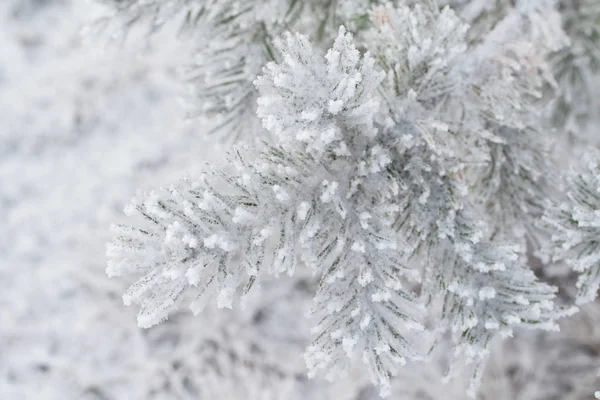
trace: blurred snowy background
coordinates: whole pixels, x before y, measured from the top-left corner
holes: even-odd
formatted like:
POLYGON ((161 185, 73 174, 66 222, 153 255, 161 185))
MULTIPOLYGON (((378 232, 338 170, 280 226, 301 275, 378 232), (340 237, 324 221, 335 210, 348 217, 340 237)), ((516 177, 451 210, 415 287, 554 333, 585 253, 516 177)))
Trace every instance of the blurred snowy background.
MULTIPOLYGON (((291 287, 280 280, 274 298, 258 299, 246 310, 203 314, 195 319, 185 309, 151 330, 140 330, 135 321, 136 310, 122 305, 123 282, 105 276, 105 244, 109 237, 109 224, 123 219, 121 210, 138 188, 156 187, 197 171, 205 161, 217 161, 224 153, 202 135, 202 127, 185 121, 180 98, 186 91, 176 74, 188 55, 186 44, 176 39, 176 26, 167 26, 148 41, 131 38, 123 43, 109 40, 111 26, 100 29, 96 21, 108 12, 103 6, 88 0, 0 0, 0 399, 62 399, 131 400, 162 399, 377 399, 366 377, 356 371, 345 380, 332 384, 307 379, 302 352, 310 336, 303 318, 310 301, 310 277, 306 277, 307 287, 291 287), (85 27, 93 33, 81 35, 85 27)), ((493 349, 480 392, 481 399, 591 399, 600 385, 600 308, 595 303, 571 319, 560 334, 521 333, 493 349)), ((442 356, 438 365, 410 365, 396 381, 393 393, 396 399, 463 399, 466 377, 458 377, 445 386, 440 382, 445 362, 442 356)))

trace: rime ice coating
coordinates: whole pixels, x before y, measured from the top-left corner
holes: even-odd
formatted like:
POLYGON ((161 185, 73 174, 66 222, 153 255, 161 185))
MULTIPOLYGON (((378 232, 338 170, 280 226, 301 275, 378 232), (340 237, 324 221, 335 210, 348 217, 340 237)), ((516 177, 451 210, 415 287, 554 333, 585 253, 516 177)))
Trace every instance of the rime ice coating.
MULTIPOLYGON (((314 340, 304 354, 310 377, 323 373, 331 380, 346 372, 351 362, 362 361, 384 396, 390 394, 390 380, 407 361, 423 358, 421 342, 451 331, 455 361, 463 357, 477 366, 469 393, 474 395, 491 338, 511 335, 515 326, 557 330, 556 319, 572 312, 554 306, 556 288, 539 281, 523 260, 523 238, 506 228, 507 223, 527 214, 530 197, 539 195, 536 179, 518 185, 523 173, 537 177, 538 172, 532 165, 537 153, 528 147, 527 134, 536 134, 529 111, 536 109, 535 96, 544 80, 544 69, 525 68, 539 53, 519 37, 519 41, 487 42, 472 48, 465 39, 468 28, 448 7, 441 10, 428 2, 412 7, 386 4, 372 9, 370 29, 358 40, 368 51, 361 55, 352 35, 342 26, 325 56, 305 35, 288 33, 273 41, 280 61, 268 63, 254 83, 258 91, 257 115, 276 143, 252 150, 234 149, 228 173, 212 170, 196 181, 183 181, 159 192, 136 197, 126 212, 142 221, 139 228, 115 226, 115 241, 109 245, 109 275, 137 274, 143 277, 128 290, 123 300, 140 305, 139 324, 146 327, 161 321, 188 296, 192 296, 191 307, 196 314, 212 301, 219 307, 232 307, 236 296, 256 290, 265 274, 294 276, 299 268, 309 268, 321 278, 314 299, 314 340), (511 196, 516 210, 504 220, 486 218, 487 204, 508 202, 511 196), (497 152, 512 152, 523 158, 517 162, 496 159, 497 152), (501 168, 502 175, 483 180, 488 168, 501 168), (425 329, 424 317, 434 317, 438 325, 425 329)), ((516 19, 508 18, 495 34, 512 25, 516 19)))

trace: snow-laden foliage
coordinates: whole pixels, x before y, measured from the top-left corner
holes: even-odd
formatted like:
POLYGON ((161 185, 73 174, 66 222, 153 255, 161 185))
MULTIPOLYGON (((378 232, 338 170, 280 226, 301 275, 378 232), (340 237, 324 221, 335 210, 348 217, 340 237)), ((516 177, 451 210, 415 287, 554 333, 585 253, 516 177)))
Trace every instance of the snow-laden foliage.
MULTIPOLYGON (((396 169, 405 171, 404 181, 412 192, 407 198, 398 219, 397 229, 415 250, 415 254, 428 261, 424 290, 432 298, 448 290, 449 294, 445 296, 445 314, 450 327, 463 336, 457 340, 473 345, 469 352, 475 354, 486 346, 487 342, 500 322, 510 318, 504 304, 493 304, 505 294, 495 297, 496 291, 512 290, 493 286, 501 284, 505 272, 516 275, 531 293, 543 310, 553 296, 551 288, 535 282, 534 275, 520 264, 517 247, 486 243, 486 227, 478 222, 477 211, 470 199, 467 176, 470 166, 487 160, 486 147, 481 143, 481 132, 492 123, 506 120, 490 109, 502 99, 512 104, 505 96, 489 102, 479 101, 475 110, 471 107, 459 114, 468 102, 476 102, 468 97, 477 95, 481 98, 503 95, 509 90, 517 96, 522 96, 520 81, 509 87, 506 82, 498 91, 499 81, 507 77, 503 60, 481 58, 479 64, 487 66, 482 76, 472 76, 466 82, 460 74, 473 71, 471 61, 463 58, 467 49, 465 35, 467 28, 448 7, 439 12, 432 7, 418 5, 413 8, 387 6, 376 8, 373 14, 375 26, 369 38, 374 54, 382 59, 382 66, 389 71, 383 88, 393 126, 391 130, 402 152, 396 169), (472 119, 463 118, 464 114, 473 112, 472 119), (490 287, 481 286, 488 280, 492 283, 490 287)), ((538 318, 522 316, 516 320, 532 321, 538 318)), ((525 307, 514 313, 528 312, 525 307)), ((491 133, 482 137, 487 140, 491 133)), ((476 49, 475 55, 483 52, 476 49)))
POLYGON ((424 340, 415 343, 413 330, 423 330, 422 317, 436 315, 435 306, 425 313, 424 305, 442 301, 441 321, 421 338, 434 337, 451 330, 457 359, 465 357, 477 365, 471 389, 473 396, 490 340, 497 335, 510 336, 515 325, 556 330, 555 319, 567 313, 553 306, 555 289, 539 281, 523 262, 519 245, 489 241, 494 227, 486 224, 469 184, 472 171, 490 159, 488 141, 502 142, 488 127, 523 130, 528 119, 521 107, 529 107, 543 67, 519 76, 520 61, 529 59, 533 46, 520 42, 501 43, 508 54, 497 54, 487 42, 470 60, 465 35, 468 28, 448 7, 440 10, 431 3, 411 7, 386 4, 371 11, 372 29, 364 34, 367 51, 362 57, 343 26, 325 58, 302 34, 286 34, 275 42, 281 63, 270 62, 255 83, 259 93, 257 114, 278 145, 265 145, 262 150, 234 151, 230 172, 211 171, 198 181, 185 181, 166 190, 138 197, 125 211, 143 221, 138 228, 115 226, 116 240, 108 248, 110 275, 139 274, 143 276, 124 296, 125 301, 141 304, 139 324, 146 327, 161 321, 190 293, 194 297, 190 307, 198 313, 212 297, 219 307, 230 307, 239 287, 245 296, 258 286, 263 274, 294 274, 298 268, 309 268, 320 277, 313 314, 319 321, 313 328, 315 339, 304 354, 312 377, 322 369, 331 380, 347 370, 351 358, 362 358, 383 395, 389 394, 390 380, 399 365, 422 356, 424 340), (484 66, 486 72, 464 79, 476 68, 484 66), (469 108, 478 96, 481 100, 475 109, 469 108))
POLYGON ((570 45, 553 55, 551 60, 559 87, 559 96, 554 100, 551 108, 553 121, 565 135, 571 135, 571 140, 576 140, 598 144, 598 136, 597 132, 599 104, 597 100, 596 91, 600 74, 600 3, 594 0, 560 0, 559 5, 559 10, 562 16, 563 27, 570 40, 570 45))
MULTIPOLYGON (((439 4, 450 5, 464 21, 468 22, 471 27, 468 33, 469 42, 477 42, 482 40, 495 26, 499 22, 503 20, 515 5, 515 0, 441 0, 439 4)), ((419 2, 416 0, 415 3, 419 2)))
MULTIPOLYGON (((257 176, 253 171, 271 163, 269 150, 299 153, 310 162, 329 159, 326 152, 298 150, 298 142, 271 135, 272 147, 239 151, 246 165, 221 164, 224 156, 215 138, 236 138, 195 122, 179 125, 184 113, 177 100, 182 93, 175 71, 217 39, 204 33, 211 5, 199 19, 197 13, 207 1, 177 2, 143 0, 148 7, 134 21, 135 8, 120 7, 106 20, 110 33, 128 34, 127 41, 102 47, 79 38, 80 28, 107 10, 96 1, 58 0, 0 0, 0 200, 0 399, 200 400, 205 399, 378 399, 379 388, 371 386, 360 352, 367 340, 345 341, 354 358, 347 360, 344 345, 325 350, 339 361, 316 358, 331 336, 324 335, 308 355, 317 377, 335 374, 347 363, 347 375, 330 383, 308 378, 302 350, 328 326, 317 326, 320 317, 328 317, 329 290, 350 285, 346 275, 319 290, 322 273, 298 261, 292 277, 270 274, 279 236, 274 234, 253 287, 244 298, 244 307, 218 311, 216 301, 209 302, 201 314, 193 317, 186 307, 196 299, 198 287, 190 286, 177 302, 183 310, 169 312, 169 320, 142 331, 133 322, 137 307, 122 307, 121 296, 129 279, 109 279, 104 273, 103 243, 109 238, 110 220, 161 234, 151 223, 128 221, 120 210, 134 188, 155 188, 185 174, 194 178, 174 185, 184 195, 194 181, 204 185, 198 172, 209 159, 220 161, 206 175, 218 194, 235 195, 237 189, 224 177, 257 176), (319 291, 312 324, 303 319, 319 291), (175 32, 183 20, 185 31, 179 37, 175 32)), ((562 177, 554 156, 565 165, 577 165, 575 152, 590 150, 595 138, 594 109, 573 97, 573 107, 587 110, 590 120, 578 120, 580 132, 568 143, 552 147, 547 135, 564 135, 562 125, 537 114, 538 103, 519 89, 509 102, 502 102, 518 81, 534 88, 543 81, 542 105, 553 98, 567 81, 557 80, 557 91, 547 75, 540 79, 547 46, 524 46, 519 58, 511 51, 515 40, 532 43, 533 33, 549 32, 549 39, 561 40, 551 28, 560 28, 548 14, 522 7, 540 1, 438 0, 439 6, 450 2, 463 22, 446 11, 443 24, 471 25, 463 37, 454 30, 446 41, 455 41, 457 52, 450 57, 444 45, 429 47, 449 61, 443 67, 436 67, 435 83, 448 85, 416 105, 389 90, 390 69, 381 63, 381 51, 367 42, 372 27, 390 19, 367 10, 384 2, 364 0, 296 1, 295 14, 273 28, 271 40, 256 43, 271 43, 284 30, 299 31, 310 37, 316 62, 327 63, 323 56, 344 23, 362 53, 369 50, 378 70, 385 70, 387 76, 369 96, 381 106, 373 117, 374 143, 397 143, 385 149, 395 169, 420 152, 426 157, 420 134, 430 128, 427 140, 443 153, 443 161, 422 163, 447 168, 463 163, 443 184, 429 184, 430 192, 447 185, 468 191, 458 197, 461 222, 473 228, 499 259, 511 261, 509 271, 475 274, 441 238, 429 254, 425 240, 441 230, 429 214, 435 207, 412 207, 426 221, 415 225, 429 234, 407 233, 397 218, 399 244, 394 256, 401 250, 413 255, 401 263, 411 275, 400 279, 405 291, 416 297, 416 311, 424 331, 401 330, 417 353, 434 338, 435 346, 424 362, 411 362, 389 379, 392 398, 462 400, 473 373, 460 359, 473 348, 476 362, 482 354, 480 344, 496 331, 479 324, 469 330, 477 346, 460 341, 461 327, 473 325, 473 315, 460 310, 470 305, 476 315, 502 315, 500 308, 532 316, 535 312, 522 303, 490 304, 509 289, 503 282, 515 275, 528 287, 534 277, 522 268, 526 261, 542 279, 560 285, 559 301, 570 302, 578 272, 563 260, 551 264, 522 253, 521 232, 536 216, 562 177), (473 280, 450 282, 448 300, 432 284, 460 273, 473 280), (520 174, 535 176, 540 189, 531 190, 520 174), (495 183, 486 188, 477 182, 490 171, 495 183), (464 12, 481 9, 479 25, 464 12), (415 116, 425 121, 418 135, 413 128, 415 116), (413 108, 384 109, 387 104, 406 104, 413 108), (510 127, 495 128, 502 114, 510 127), (506 68, 508 79, 498 80, 498 69, 506 68), (452 381, 443 384, 450 363, 452 381), (495 156, 501 161, 502 169, 492 167, 495 156), (403 132, 410 132, 403 142, 396 139, 403 132)), ((576 317, 562 320, 560 332, 514 330, 514 337, 502 342, 490 340, 484 349, 490 351, 477 398, 500 400, 588 400, 600 386, 598 302, 591 302, 576 317)), ((385 46, 396 46, 396 40, 425 54, 425 43, 446 31, 436 24, 441 9, 422 8, 410 24, 422 35, 415 37, 396 34, 385 46)), ((259 93, 252 85, 267 57, 245 76, 254 100, 242 131, 258 138, 266 131, 253 111, 259 93)), ((420 78, 436 58, 418 57, 426 63, 401 72, 411 78, 400 87, 404 94, 430 87, 420 78)), ((395 203, 408 201, 409 171, 397 170, 401 189, 395 203)), ((168 248, 157 238, 160 262, 179 251, 171 238, 168 248)), ((590 69, 589 84, 582 87, 592 100, 597 95, 597 75, 590 69)), ((307 129, 315 139, 314 129, 339 126, 330 115, 307 129)), ((334 95, 353 109, 363 103, 359 97, 334 95)), ((438 175, 422 173, 415 161, 410 176, 429 180, 438 175)), ((278 199, 263 195, 276 217, 282 208, 278 199)), ((310 98, 322 105, 330 101, 311 86, 310 98)), ((249 277, 243 266, 240 289, 232 297, 242 296, 249 277)), ((273 90, 268 94, 282 104, 289 95, 273 90)), ((541 244, 547 239, 536 231, 524 230, 541 244)), ((273 58, 283 66, 283 55, 272 45, 273 58)), ((278 116, 294 117, 271 107, 264 112, 278 116)), ((166 188, 155 196, 177 201, 166 188)), ((557 9, 563 20, 570 5, 565 2, 557 9)), ((441 224, 450 233, 453 220, 447 216, 441 224)), ((378 313, 390 302, 371 303, 378 313)), ((330 172, 316 172, 318 179, 332 179, 330 172)), ((275 7, 254 18, 283 12, 275 7)), ((268 75, 261 90, 267 92, 272 78, 268 75)), ((206 252, 202 235, 196 250, 206 252)), ((213 118, 194 107, 194 115, 213 118)), ((581 45, 588 46, 588 36, 580 35, 581 45)), ((398 1, 396 15, 406 12, 398 1)), ((588 228, 571 226, 580 234, 588 228)), ((239 47, 223 50, 237 54, 239 47)), ((303 87, 294 83, 294 94, 303 87)))
POLYGON ((149 400, 246 399, 264 400, 350 398, 368 383, 363 378, 334 385, 307 380, 302 350, 310 334, 308 327, 297 322, 310 306, 312 281, 300 274, 292 282, 263 282, 263 296, 248 300, 245 310, 233 313, 207 312, 197 318, 181 313, 172 314, 169 322, 144 332, 133 323, 135 311, 122 307, 123 282, 108 279, 104 272, 104 242, 110 238, 109 222, 122 219, 122 204, 129 199, 131 186, 155 187, 157 180, 169 182, 191 168, 194 159, 209 157, 211 152, 187 130, 178 130, 178 121, 184 116, 176 101, 179 94, 174 68, 184 60, 183 51, 169 31, 156 32, 156 47, 140 55, 133 44, 109 49, 79 41, 80 26, 97 18, 104 11, 85 2, 62 0, 10 0, 0 3, 0 145, 0 333, 0 399, 56 400, 60 399, 149 400))
POLYGON ((386 102, 393 114, 409 113, 430 120, 434 109, 437 120, 460 134, 449 136, 451 142, 446 147, 455 152, 460 150, 477 187, 475 196, 484 209, 484 214, 489 220, 493 233, 513 238, 514 230, 522 232, 531 231, 532 222, 541 214, 539 202, 545 195, 546 179, 553 173, 547 161, 537 164, 548 152, 548 131, 540 128, 540 107, 536 104, 545 83, 553 80, 544 59, 550 52, 564 44, 564 36, 559 33, 555 34, 539 21, 545 18, 551 21, 557 18, 551 9, 535 8, 529 13, 516 9, 502 21, 496 24, 493 31, 478 43, 468 47, 468 27, 448 7, 440 11, 430 5, 416 5, 413 12, 404 6, 396 8, 388 4, 374 9, 372 16, 375 27, 366 39, 367 47, 377 55, 384 69, 389 71, 386 83, 386 102))
POLYGON ((600 16, 600 6, 596 0, 522 0, 518 1, 504 0, 491 1, 487 0, 451 0, 443 2, 451 5, 472 27, 469 31, 469 39, 473 42, 479 42, 512 14, 517 11, 532 19, 533 24, 541 28, 538 32, 545 33, 562 28, 569 41, 563 45, 554 49, 548 60, 558 85, 551 90, 557 95, 549 96, 548 118, 557 129, 557 134, 566 136, 572 144, 583 141, 598 144, 594 129, 598 107, 595 94, 597 89, 600 41, 599 42, 600 16), (546 13, 539 18, 538 10, 552 8, 557 11, 558 21, 555 17, 549 18, 546 13))
POLYGON ((211 0, 95 0, 101 3, 107 4, 112 10, 111 14, 98 19, 95 25, 96 29, 107 30, 113 37, 122 39, 126 38, 132 28, 138 25, 142 25, 148 33, 154 33, 162 27, 170 20, 179 18, 182 24, 187 24, 191 17, 202 11, 204 7, 211 0))
POLYGON ((205 126, 208 134, 215 134, 218 140, 233 143, 240 141, 251 142, 270 139, 256 116, 256 99, 258 95, 253 83, 264 65, 276 57, 273 47, 273 40, 287 30, 292 29, 307 33, 329 46, 331 37, 341 24, 347 24, 356 32, 364 29, 370 0, 325 1, 319 0, 304 1, 288 0, 173 0, 169 1, 109 0, 100 0, 111 4, 116 12, 115 18, 102 20, 104 24, 118 20, 121 34, 140 21, 150 19, 152 29, 158 28, 170 19, 178 17, 183 21, 182 26, 187 41, 196 44, 192 60, 183 69, 183 76, 189 82, 190 94, 187 98, 189 115, 205 126))
POLYGON ((357 31, 363 27, 369 1, 363 0, 332 2, 316 0, 305 2, 289 0, 255 0, 242 2, 235 0, 212 0, 196 15, 192 17, 189 26, 194 42, 199 43, 192 65, 185 69, 186 78, 191 82, 192 93, 189 97, 191 108, 190 113, 209 126, 209 132, 217 133, 220 138, 230 142, 255 140, 268 138, 256 116, 256 100, 258 95, 253 83, 264 65, 277 57, 273 44, 273 38, 279 37, 284 31, 292 29, 309 33, 328 45, 332 27, 336 28, 347 21, 357 31))
POLYGON ((378 376, 381 385, 389 386, 388 370, 417 354, 403 332, 422 328, 418 322, 422 309, 402 284, 402 276, 416 277, 414 272, 405 267, 392 226, 400 184, 396 175, 389 168, 390 156, 375 140, 377 131, 373 128, 373 117, 378 105, 372 95, 382 77, 369 56, 361 59, 349 35, 342 31, 326 58, 317 56, 305 37, 289 35, 279 45, 284 55, 284 64, 271 64, 257 83, 263 94, 259 101, 259 113, 266 127, 282 137, 287 146, 266 148, 258 162, 249 163, 240 154, 235 165, 237 173, 232 176, 216 173, 197 183, 183 183, 183 188, 171 188, 169 196, 146 197, 131 207, 132 211, 146 217, 152 230, 142 232, 134 228, 118 228, 118 241, 109 248, 109 273, 150 272, 126 293, 126 299, 141 303, 140 324, 144 326, 161 321, 186 287, 198 285, 192 308, 198 312, 214 292, 219 306, 230 307, 235 288, 243 283, 247 294, 264 273, 293 275, 298 263, 319 273, 321 280, 315 300, 315 312, 322 319, 314 328, 316 339, 306 352, 307 363, 313 371, 327 367, 332 377, 346 366, 348 358, 358 353, 378 376), (148 244, 162 257, 148 256, 148 244), (303 111, 299 98, 312 106, 303 111))
POLYGON ((581 167, 572 169, 567 178, 565 191, 566 195, 564 200, 548 206, 543 221, 553 233, 552 238, 553 242, 548 251, 555 261, 563 261, 575 271, 579 273, 578 290, 578 302, 582 304, 592 301, 597 297, 597 293, 600 286, 600 248, 598 240, 600 236, 600 166, 598 156, 588 155, 584 160, 581 167))
POLYGON ((481 195, 479 200, 493 228, 492 234, 504 238, 518 238, 524 236, 537 248, 541 239, 534 223, 541 217, 543 201, 551 194, 552 181, 556 174, 550 150, 552 140, 551 127, 541 118, 542 108, 541 100, 545 86, 556 86, 549 66, 546 60, 549 55, 566 44, 566 37, 554 28, 558 24, 558 16, 550 7, 534 6, 535 2, 529 3, 521 2, 521 7, 513 11, 503 20, 499 22, 477 48, 476 52, 493 57, 493 63, 474 64, 496 77, 491 79, 482 74, 473 87, 479 95, 474 99, 475 104, 484 104, 481 114, 494 117, 488 118, 482 127, 492 133, 486 138, 490 160, 477 176, 475 183, 481 195))
POLYGON ((190 97, 191 115, 199 117, 199 121, 209 127, 209 132, 218 134, 221 139, 236 142, 240 137, 249 138, 264 138, 260 126, 260 122, 256 117, 256 91, 252 83, 265 63, 273 59, 272 38, 280 35, 286 25, 292 23, 297 18, 300 10, 299 2, 286 0, 220 1, 211 0, 190 22, 191 39, 198 44, 193 63, 185 71, 186 79, 190 82, 192 91, 190 97))

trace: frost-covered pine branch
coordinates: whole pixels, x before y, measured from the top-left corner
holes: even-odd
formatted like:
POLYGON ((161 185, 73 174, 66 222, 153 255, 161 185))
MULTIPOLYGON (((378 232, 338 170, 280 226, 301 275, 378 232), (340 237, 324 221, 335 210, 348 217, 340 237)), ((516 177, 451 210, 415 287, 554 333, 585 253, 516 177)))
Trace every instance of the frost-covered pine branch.
POLYGON ((405 110, 412 100, 410 112, 431 119, 431 110, 435 110, 438 120, 459 133, 447 147, 468 152, 468 175, 474 175, 475 185, 474 195, 482 205, 493 235, 500 234, 511 240, 517 231, 533 236, 533 223, 541 214, 540 201, 546 196, 549 177, 554 175, 549 158, 548 129, 541 127, 541 107, 537 104, 544 84, 552 79, 544 59, 550 52, 564 43, 564 38, 560 32, 549 32, 539 27, 539 20, 556 18, 551 9, 534 8, 530 13, 516 9, 503 20, 497 23, 493 31, 479 43, 469 46, 467 37, 468 27, 448 9, 438 12, 435 7, 417 6, 419 18, 412 20, 407 8, 397 8, 389 5, 375 8, 373 19, 378 30, 367 38, 367 47, 378 55, 384 69, 394 71, 388 74, 389 88, 386 98, 399 103, 388 105, 394 111, 405 110))
POLYGON ((110 28, 110 34, 115 38, 125 38, 133 27, 137 25, 142 25, 147 29, 147 33, 150 34, 161 28, 167 22, 176 18, 180 18, 182 23, 190 21, 192 17, 203 11, 205 5, 211 0, 96 0, 109 6, 113 9, 110 14, 96 22, 97 28, 105 29, 110 28))
POLYGON ((0 239, 0 399, 26 398, 179 399, 372 399, 388 394, 393 398, 465 399, 467 394, 488 399, 588 399, 600 385, 600 310, 597 298, 600 262, 596 241, 600 205, 598 156, 578 160, 578 154, 594 150, 599 75, 596 67, 598 10, 592 0, 102 0, 115 12, 95 26, 123 41, 109 51, 85 51, 77 33, 81 22, 98 17, 107 8, 75 0, 7 0, 0 9, 0 114, 8 131, 0 133, 0 224, 12 233, 0 239), (187 79, 191 121, 180 127, 177 80, 187 79), (109 281, 97 256, 108 233, 97 226, 116 221, 107 251, 109 281), (143 188, 118 217, 118 206, 135 186, 143 188), (571 302, 582 304, 580 316, 566 319, 571 302), (190 178, 173 182, 185 170, 190 178), (577 286, 579 300, 569 296, 577 286))
POLYGON ((230 142, 264 140, 268 137, 256 115, 256 99, 258 95, 252 83, 267 62, 276 60, 278 55, 273 46, 273 39, 290 29, 318 37, 318 43, 329 45, 333 25, 336 29, 340 24, 349 23, 357 32, 363 27, 368 5, 368 0, 349 0, 338 2, 314 0, 305 2, 288 0, 256 0, 241 2, 234 0, 212 0, 192 24, 194 41, 203 44, 197 48, 194 64, 186 69, 185 75, 192 85, 191 113, 209 126, 210 131, 230 142))
MULTIPOLYGON (((469 117, 455 111, 465 109, 473 94, 480 95, 476 80, 465 82, 462 77, 467 47, 464 38, 466 28, 449 8, 439 12, 432 8, 415 6, 414 10, 403 7, 386 7, 375 10, 376 27, 370 39, 377 45, 383 37, 390 43, 399 43, 394 52, 384 53, 382 65, 390 71, 383 90, 388 101, 392 129, 402 151, 396 169, 404 171, 403 179, 408 189, 396 226, 402 238, 408 239, 414 250, 412 261, 425 266, 423 292, 427 299, 441 298, 443 305, 441 328, 449 329, 455 334, 456 354, 463 355, 477 362, 475 378, 471 390, 473 395, 490 339, 499 333, 510 336, 513 323, 555 329, 552 320, 557 316, 550 301, 554 296, 554 289, 539 282, 520 260, 518 247, 487 241, 489 227, 478 221, 478 208, 472 202, 468 182, 469 169, 487 161, 486 140, 492 135, 484 134, 488 125, 499 120, 484 100, 480 101, 469 117)), ((503 71, 494 67, 493 60, 484 60, 488 65, 488 71, 503 71)), ((504 76, 489 74, 486 78, 495 82, 504 76)), ((388 48, 386 44, 372 48, 388 48)))
POLYGON ((593 127, 596 121, 594 110, 598 107, 594 94, 597 90, 600 41, 598 40, 600 7, 595 0, 532 0, 510 1, 506 0, 488 1, 473 1, 451 0, 446 2, 453 7, 461 17, 472 25, 468 38, 473 42, 482 41, 499 23, 517 10, 535 18, 535 8, 554 8, 560 18, 560 22, 552 18, 537 19, 533 22, 542 28, 541 33, 562 28, 569 41, 553 51, 548 60, 557 83, 547 101, 550 105, 547 117, 555 128, 558 134, 567 136, 575 146, 580 142, 596 144, 593 127))
POLYGON ((192 308, 198 312, 214 292, 219 307, 230 307, 234 290, 244 280, 248 292, 262 273, 292 274, 300 261, 322 276, 314 311, 323 318, 315 328, 316 339, 307 352, 307 363, 312 370, 327 368, 332 376, 346 368, 348 357, 359 352, 382 386, 389 386, 389 371, 416 354, 402 332, 420 328, 418 320, 422 310, 413 295, 402 288, 401 277, 415 275, 403 262, 393 230, 394 197, 400 191, 400 184, 388 166, 391 158, 375 139, 377 132, 372 119, 379 105, 372 95, 382 77, 369 56, 361 60, 350 36, 342 31, 325 59, 317 55, 305 37, 288 35, 278 44, 284 55, 283 65, 271 64, 256 85, 262 92, 258 113, 267 127, 283 141, 284 147, 267 147, 257 163, 248 163, 241 155, 235 164, 238 173, 230 177, 216 173, 202 182, 171 189, 167 198, 152 196, 130 207, 131 211, 145 217, 152 229, 141 233, 135 228, 117 228, 117 242, 109 247, 109 274, 147 273, 125 296, 126 301, 141 303, 140 325, 147 326, 159 322, 176 303, 185 289, 198 284, 192 308), (166 244, 168 248, 167 255, 148 263, 149 245, 157 255, 166 244))
POLYGON ((553 102, 551 108, 553 122, 566 134, 571 136, 572 140, 598 144, 596 128, 598 122, 597 117, 598 104, 596 95, 600 73, 600 4, 593 0, 560 0, 559 5, 563 27, 569 38, 571 44, 552 56, 551 60, 559 87, 559 95, 553 102))
MULTIPOLYGON (((457 356, 465 356, 481 365, 491 338, 499 334, 510 335, 515 324, 555 330, 554 320, 566 313, 552 306, 555 289, 538 281, 523 263, 517 247, 488 240, 489 227, 483 222, 469 187, 469 168, 486 161, 485 122, 500 120, 494 113, 465 122, 455 111, 468 102, 460 97, 475 84, 463 84, 467 45, 463 39, 467 29, 448 7, 440 11, 431 4, 413 7, 385 5, 372 11, 373 29, 365 34, 365 46, 374 52, 361 57, 351 36, 343 27, 324 59, 304 36, 288 34, 275 42, 282 61, 269 63, 255 83, 260 93, 257 113, 278 144, 247 152, 235 151, 232 175, 214 171, 198 182, 183 182, 163 192, 141 197, 127 209, 146 222, 143 228, 116 227, 117 239, 109 248, 109 275, 146 274, 126 294, 124 300, 141 304, 140 324, 146 327, 158 322, 190 292, 197 298, 190 305, 199 312, 213 296, 219 307, 231 307, 238 286, 246 293, 256 286, 263 274, 294 274, 295 269, 309 267, 322 278, 315 299, 315 315, 321 319, 314 328, 315 339, 305 355, 312 376, 322 369, 332 379, 347 369, 350 360, 360 355, 385 395, 389 390, 391 377, 406 360, 420 358, 420 345, 415 345, 411 331, 423 329, 424 302, 443 299, 442 321, 432 333, 454 332, 457 356), (423 277, 421 302, 412 289, 419 276, 423 277)), ((495 102, 521 102, 521 92, 509 92, 510 86, 498 84, 489 91, 495 102)), ((504 79, 501 66, 490 69, 499 73, 485 78, 504 79)), ((529 96, 529 85, 520 89, 529 96)))
POLYGON ((600 248, 598 240, 600 236, 600 168, 597 155, 587 155, 580 168, 573 168, 567 177, 566 188, 566 198, 561 202, 556 202, 548 206, 542 222, 550 228, 553 233, 552 238, 553 242, 548 251, 555 261, 564 261, 570 268, 579 273, 578 288, 578 303, 582 304, 595 300, 600 286, 600 248))
MULTIPOLYGON (((492 234, 505 238, 524 238, 537 249, 543 236, 536 224, 542 213, 544 199, 552 195, 553 180, 557 174, 551 153, 552 129, 542 116, 543 105, 541 100, 545 86, 556 86, 550 67, 546 61, 549 55, 566 44, 566 38, 560 29, 555 30, 554 26, 559 24, 559 15, 543 1, 537 2, 520 2, 518 8, 508 12, 507 16, 499 22, 478 47, 485 54, 491 51, 492 63, 479 64, 496 79, 480 79, 475 86, 481 90, 476 102, 484 105, 482 113, 490 116, 484 126, 492 134, 486 138, 490 159, 477 178, 476 184, 481 196, 479 200, 493 228, 492 234)), ((527 244, 521 240, 522 247, 527 244)))
POLYGON ((493 229, 492 236, 518 239, 524 247, 526 242, 517 238, 525 237, 534 248, 539 248, 544 235, 536 224, 542 213, 544 199, 552 195, 557 173, 551 149, 553 127, 544 119, 542 98, 546 87, 556 87, 551 65, 547 61, 549 56, 569 43, 560 26, 560 16, 552 7, 552 2, 542 1, 518 2, 515 8, 507 9, 505 17, 496 23, 486 37, 474 47, 475 61, 467 69, 471 78, 466 87, 473 96, 467 106, 483 117, 481 128, 487 132, 483 137, 489 150, 489 160, 476 176, 476 189, 479 194, 479 201, 493 229))
POLYGON ((272 38, 280 35, 288 24, 292 24, 301 12, 300 2, 285 0, 256 0, 243 2, 230 0, 228 1, 212 1, 195 18, 190 29, 193 40, 198 43, 193 64, 186 68, 184 75, 189 82, 192 90, 190 97, 191 115, 198 117, 199 122, 208 126, 209 132, 217 134, 219 138, 235 143, 241 138, 266 139, 256 114, 256 91, 252 83, 265 63, 273 60, 272 38))
POLYGON ((123 34, 136 23, 150 19, 152 29, 159 28, 167 20, 180 16, 187 40, 197 43, 192 62, 182 70, 184 79, 190 83, 189 114, 207 127, 206 131, 229 143, 270 140, 256 115, 256 92, 253 83, 264 65, 277 57, 272 42, 274 38, 291 29, 312 35, 328 45, 338 26, 345 23, 353 28, 355 32, 364 29, 370 0, 321 1, 269 0, 172 0, 167 2, 130 0, 124 2, 115 0, 101 0, 111 4, 116 12, 112 18, 120 20, 123 34))

